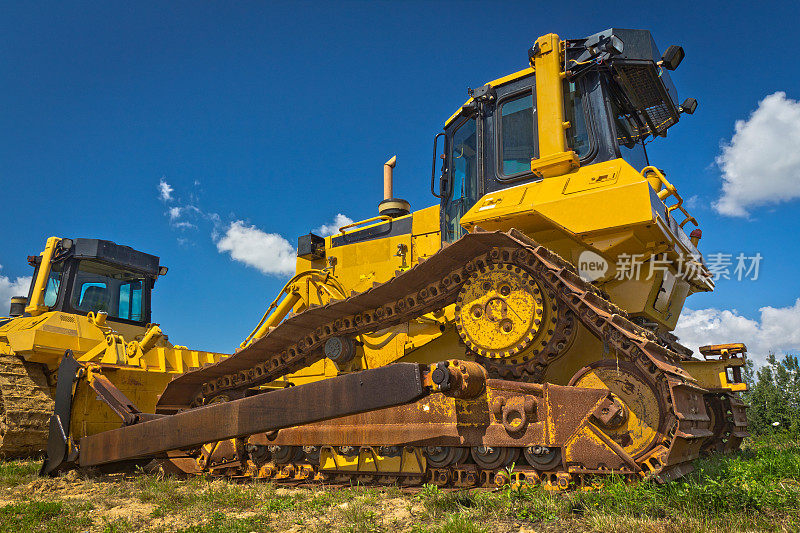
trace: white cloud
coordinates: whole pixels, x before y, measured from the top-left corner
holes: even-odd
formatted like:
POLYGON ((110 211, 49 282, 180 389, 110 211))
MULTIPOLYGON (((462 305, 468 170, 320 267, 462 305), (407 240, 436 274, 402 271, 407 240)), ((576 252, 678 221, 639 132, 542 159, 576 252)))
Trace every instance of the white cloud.
MULTIPOLYGON (((241 220, 223 224, 221 216, 215 212, 208 212, 198 206, 198 198, 190 194, 188 202, 182 193, 173 198, 173 188, 162 179, 159 185, 159 191, 167 191, 161 196, 161 200, 173 202, 164 214, 169 219, 170 227, 181 232, 181 236, 177 238, 178 245, 182 247, 195 246, 194 242, 187 238, 186 230, 195 230, 199 227, 211 226, 211 237, 220 253, 228 253, 232 259, 257 269, 266 275, 285 276, 294 274, 296 262, 296 251, 287 239, 276 233, 268 233, 241 220)), ((339 213, 330 225, 324 225, 316 230, 326 236, 338 231, 338 227, 353 222, 347 217, 339 213)), ((231 213, 226 219, 234 218, 235 214, 231 213)), ((195 186, 200 184, 195 180, 195 186)))
POLYGON ((338 213, 331 224, 324 224, 319 227, 312 230, 314 233, 324 237, 338 233, 340 227, 353 223, 353 220, 343 214, 338 213))
POLYGON ((166 202, 172 200, 172 193, 174 190, 166 180, 162 177, 160 180, 158 185, 159 197, 162 201, 166 202))
POLYGON ((715 159, 723 174, 722 195, 713 205, 716 211, 726 216, 747 217, 752 207, 788 201, 800 197, 800 101, 788 99, 784 92, 776 92, 764 98, 748 119, 736 121, 733 138, 722 146, 722 153, 715 159))
POLYGON ((235 260, 257 269, 265 274, 283 276, 295 273, 296 251, 286 239, 278 234, 265 232, 252 225, 248 226, 241 219, 230 223, 225 232, 216 242, 217 249, 220 253, 227 252, 235 260))
MULTIPOLYGON (((21 276, 12 281, 9 277, 0 275, 0 316, 7 316, 10 306, 10 301, 13 296, 27 296, 31 281, 31 276, 21 276)), ((1 270, 3 265, 0 265, 1 270)))
POLYGON ((696 310, 684 309, 674 333, 679 337, 681 343, 696 351, 698 357, 697 348, 702 345, 735 342, 744 342, 748 349, 748 356, 757 366, 765 363, 767 356, 770 352, 780 355, 791 352, 795 353, 800 351, 800 297, 793 306, 778 308, 767 306, 759 309, 761 319, 753 320, 741 315, 735 310, 721 310, 712 308, 696 310))

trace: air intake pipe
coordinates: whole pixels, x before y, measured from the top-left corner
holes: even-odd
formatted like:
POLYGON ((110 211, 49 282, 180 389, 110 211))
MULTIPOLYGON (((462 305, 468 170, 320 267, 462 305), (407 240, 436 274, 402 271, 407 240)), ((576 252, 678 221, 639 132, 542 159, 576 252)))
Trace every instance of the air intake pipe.
POLYGON ((20 317, 24 315, 26 304, 27 306, 27 297, 23 296, 16 296, 11 298, 10 303, 10 308, 9 317, 12 318, 20 317))

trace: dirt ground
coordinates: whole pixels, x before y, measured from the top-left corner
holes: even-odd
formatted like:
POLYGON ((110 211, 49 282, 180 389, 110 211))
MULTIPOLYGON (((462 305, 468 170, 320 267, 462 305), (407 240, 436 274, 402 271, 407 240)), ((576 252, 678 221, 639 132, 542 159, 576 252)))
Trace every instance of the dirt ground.
POLYGON ((786 440, 757 443, 732 456, 714 456, 695 462, 696 473, 663 485, 648 482, 630 483, 612 479, 599 490, 553 493, 536 486, 503 487, 497 490, 443 491, 431 485, 409 493, 394 487, 290 487, 262 482, 237 482, 208 477, 177 478, 139 471, 126 474, 102 475, 71 471, 54 478, 38 478, 39 461, 0 461, 0 532, 50 531, 61 533, 76 531, 109 532, 147 531, 221 532, 291 531, 348 532, 440 532, 444 533, 519 532, 647 531, 651 533, 698 531, 729 533, 736 531, 800 531, 800 442, 786 440))

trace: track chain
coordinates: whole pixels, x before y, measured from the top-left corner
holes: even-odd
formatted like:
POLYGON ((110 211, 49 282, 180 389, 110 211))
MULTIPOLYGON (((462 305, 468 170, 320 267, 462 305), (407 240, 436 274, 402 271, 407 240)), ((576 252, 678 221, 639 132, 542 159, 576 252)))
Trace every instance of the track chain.
POLYGON ((42 365, 24 361, 21 357, 14 355, 0 355, 0 457, 26 457, 45 450, 48 437, 49 420, 54 408, 54 401, 50 394, 50 389, 42 365))
MULTIPOLYGON (((424 474, 387 472, 358 472, 342 470, 331 470, 321 471, 317 465, 304 462, 282 464, 268 463, 260 466, 248 461, 244 469, 234 468, 222 468, 212 471, 212 475, 245 480, 262 480, 295 486, 304 485, 323 484, 329 486, 370 485, 384 486, 392 485, 407 489, 413 489, 425 484, 435 485, 441 488, 460 489, 479 488, 495 488, 511 484, 524 482, 542 485, 551 490, 564 490, 590 486, 606 476, 588 475, 576 475, 559 471, 543 472, 523 464, 517 464, 495 469, 484 469, 475 464, 466 463, 428 469, 424 474)), ((636 476, 627 475, 631 480, 636 476)))
MULTIPOLYGON (((532 358, 507 367, 498 366, 489 369, 505 378, 528 374, 530 380, 540 377, 549 364, 560 356, 568 336, 565 330, 577 320, 610 348, 609 354, 636 366, 655 388, 667 414, 658 428, 658 438, 646 452, 634 458, 640 475, 658 475, 662 479, 678 477, 691 469, 689 462, 698 456, 701 446, 711 434, 703 396, 706 391, 693 384, 693 379, 679 365, 684 356, 665 347, 653 333, 631 322, 624 311, 604 298, 592 284, 580 278, 572 265, 518 231, 512 230, 508 233, 473 233, 446 247, 426 261, 367 291, 321 307, 314 307, 288 318, 264 337, 220 363, 185 374, 172 382, 173 393, 167 404, 174 405, 179 397, 186 407, 201 405, 222 394, 243 394, 246 389, 271 381, 322 359, 322 346, 327 339, 336 336, 354 336, 396 325, 453 303, 462 285, 474 272, 497 268, 510 268, 529 272, 545 290, 551 291, 567 312, 562 314, 561 335, 555 335, 556 342, 532 358), (270 344, 281 348, 276 354, 265 349, 270 344), (255 359, 262 362, 248 364, 255 359)), ((558 487, 575 474, 557 471, 554 479, 558 487)), ((348 472, 338 474, 356 479, 365 476, 381 476, 375 473, 348 472)), ((448 475, 449 483, 458 484, 472 475, 448 475)))

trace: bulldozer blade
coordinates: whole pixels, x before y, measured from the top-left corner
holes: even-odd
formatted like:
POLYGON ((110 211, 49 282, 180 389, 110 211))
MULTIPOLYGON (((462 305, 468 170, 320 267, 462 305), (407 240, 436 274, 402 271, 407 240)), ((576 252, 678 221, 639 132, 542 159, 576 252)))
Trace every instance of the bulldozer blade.
POLYGON ((50 418, 48 439, 45 459, 40 472, 41 476, 53 474, 73 453, 68 435, 70 424, 73 395, 72 387, 74 382, 78 379, 79 370, 83 367, 80 363, 76 361, 71 350, 67 350, 60 364, 57 377, 56 398, 54 412, 50 418))
POLYGON ((81 438, 78 462, 81 467, 94 466, 162 455, 168 451, 191 448, 207 443, 272 431, 280 429, 413 402, 427 395, 429 391, 423 384, 421 366, 414 363, 396 363, 387 366, 332 378, 299 386, 262 393, 229 402, 217 403, 81 438))

